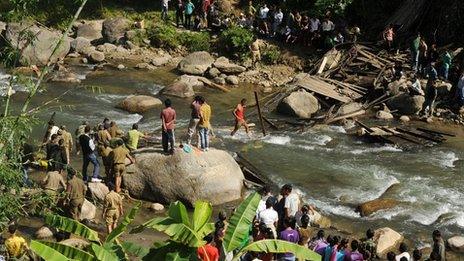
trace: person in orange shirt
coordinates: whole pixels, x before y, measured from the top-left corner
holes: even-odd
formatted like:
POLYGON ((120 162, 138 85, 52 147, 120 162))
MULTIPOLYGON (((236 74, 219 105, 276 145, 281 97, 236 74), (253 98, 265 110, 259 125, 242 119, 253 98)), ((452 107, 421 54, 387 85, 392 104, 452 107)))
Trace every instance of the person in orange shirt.
POLYGON ((208 234, 210 235, 205 236, 204 240, 208 243, 207 244, 203 246, 198 248, 197 253, 199 260, 204 261, 218 261, 219 259, 219 253, 218 249, 214 246, 212 244, 213 238, 213 234, 208 234))
POLYGON ((233 114, 235 118, 235 125, 234 129, 231 133, 231 136, 234 136, 237 131, 238 131, 243 125, 248 136, 250 136, 250 132, 249 127, 245 119, 245 110, 247 101, 246 99, 242 99, 233 112, 233 114))

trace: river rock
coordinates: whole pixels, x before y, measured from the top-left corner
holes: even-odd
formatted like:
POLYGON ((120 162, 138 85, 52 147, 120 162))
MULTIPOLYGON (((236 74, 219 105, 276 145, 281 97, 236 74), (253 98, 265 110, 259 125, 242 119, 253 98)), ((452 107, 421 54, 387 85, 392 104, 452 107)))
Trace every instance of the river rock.
POLYGON ((402 241, 403 240, 403 236, 397 232, 390 228, 387 227, 375 230, 375 234, 374 239, 377 245, 377 255, 380 257, 385 257, 388 252, 395 249, 402 241))
POLYGON ((186 153, 181 150, 177 151, 172 155, 165 155, 150 149, 142 149, 135 155, 136 163, 128 166, 127 173, 123 177, 123 183, 125 188, 129 191, 132 196, 156 202, 167 203, 180 200, 192 207, 196 201, 201 199, 210 202, 214 205, 218 205, 240 199, 243 186, 244 177, 240 167, 229 153, 221 150, 211 149, 207 152, 199 153, 186 153))
MULTIPOLYGON (((7 42, 11 43, 12 47, 21 51, 20 63, 24 65, 32 65, 43 66, 47 64, 56 44, 61 37, 62 33, 57 31, 35 25, 31 25, 26 23, 8 23, 5 30, 4 37, 7 42), (34 38, 30 44, 22 35, 25 31, 28 31, 34 35, 34 38)), ((64 58, 70 52, 70 38, 65 37, 57 50, 53 55, 50 62, 54 63, 64 58)))
POLYGON ((116 51, 117 47, 116 45, 109 43, 105 43, 101 45, 96 46, 96 50, 106 53, 111 53, 116 51))
POLYGON ((88 190, 91 196, 91 198, 95 200, 95 201, 104 202, 104 200, 106 196, 109 192, 109 189, 104 183, 100 182, 90 182, 92 183, 88 183, 88 190))
POLYGON ((381 110, 376 113, 376 118, 384 120, 390 120, 394 118, 394 116, 389 112, 382 110, 381 110))
POLYGON ((185 75, 183 75, 177 79, 174 83, 162 89, 161 92, 162 93, 166 95, 174 96, 183 98, 195 96, 194 88, 201 87, 205 86, 203 82, 199 80, 199 77, 195 76, 185 75))
POLYGON ((450 249, 456 252, 464 252, 464 237, 460 236, 455 236, 450 238, 447 240, 448 246, 449 244, 450 249))
POLYGON ((145 95, 131 95, 123 100, 118 106, 120 108, 132 113, 142 113, 154 108, 157 106, 162 105, 162 101, 154 97, 149 96, 145 95))
POLYGON ((389 209, 390 209, 398 205, 398 201, 397 201, 393 199, 376 199, 364 203, 359 205, 357 208, 357 212, 359 212, 362 218, 363 217, 369 216, 372 214, 380 210, 389 209))
POLYGON ((238 74, 243 72, 247 69, 245 67, 232 63, 225 57, 219 57, 213 64, 213 66, 223 73, 230 74, 238 74))
POLYGON ((120 17, 116 18, 108 19, 103 22, 102 29, 102 34, 105 41, 109 43, 119 43, 122 37, 123 38, 124 36, 126 31, 130 29, 131 23, 128 19, 120 17))
POLYGON ((452 84, 448 82, 443 81, 439 80, 441 81, 437 81, 436 87, 437 89, 437 95, 442 96, 448 95, 452 88, 452 84))
POLYGON ((124 70, 126 68, 123 64, 119 64, 117 67, 118 70, 124 70))
POLYGON ((95 218, 96 214, 96 206, 86 199, 85 199, 81 209, 80 218, 80 220, 92 220, 95 218))
POLYGON ((420 95, 412 96, 406 93, 403 93, 398 96, 393 98, 387 102, 388 107, 392 110, 398 110, 398 114, 399 113, 407 115, 412 115, 418 113, 422 108, 423 104, 425 101, 425 97, 420 95))
POLYGON ((87 38, 81 37, 77 37, 77 38, 72 40, 70 44, 71 48, 71 50, 82 54, 85 49, 91 46, 91 42, 87 38))
POLYGON ((134 67, 138 69, 150 70, 154 70, 157 68, 152 65, 147 63, 139 63, 134 67))
POLYGON ((398 119, 402 122, 405 123, 410 121, 410 118, 408 116, 404 115, 403 115, 398 119))
POLYGON ((330 228, 331 226, 331 220, 325 216, 321 215, 319 212, 315 211, 313 211, 313 215, 311 217, 312 223, 318 227, 323 229, 330 228))
POLYGON ((54 234, 54 232, 49 228, 45 226, 44 226, 40 228, 35 232, 35 238, 40 240, 53 238, 54 234))
POLYGON ((166 53, 161 56, 151 59, 151 64, 158 67, 163 66, 167 64, 171 61, 172 57, 170 54, 166 53))
POLYGON ((399 80, 396 80, 388 84, 388 90, 390 94, 391 95, 395 95, 399 94, 408 90, 408 85, 407 81, 403 78, 399 80))
POLYGON ((204 51, 199 51, 201 52, 195 52, 190 54, 182 59, 179 63, 177 69, 183 73, 195 75, 202 75, 207 71, 209 67, 211 67, 215 60, 214 59, 209 53, 204 51))
POLYGON ((239 83, 238 77, 234 75, 230 75, 225 78, 227 79, 225 79, 228 84, 234 85, 238 85, 239 83))
POLYGON ((310 118, 313 113, 317 112, 320 108, 319 102, 314 96, 307 92, 303 90, 293 92, 281 101, 276 109, 280 113, 305 119, 310 118))
POLYGON ((95 46, 89 46, 82 48, 80 51, 80 53, 84 56, 88 57, 90 54, 97 51, 95 46))
POLYGON ((209 69, 207 74, 209 78, 213 79, 219 76, 222 73, 216 68, 213 67, 209 69))
POLYGON ((215 77, 213 80, 214 83, 221 85, 225 85, 226 83, 226 79, 224 78, 219 77, 215 77))
POLYGON ((149 209, 154 210, 152 211, 160 212, 164 210, 165 209, 163 205, 159 203, 152 203, 151 205, 150 203, 149 209))
POLYGON ((90 62, 97 63, 103 62, 105 59, 105 54, 103 52, 97 51, 92 51, 88 56, 88 60, 89 58, 90 62))
POLYGON ((72 72, 65 70, 63 71, 54 71, 51 75, 50 81, 55 82, 74 83, 80 83, 81 81, 78 77, 78 75, 72 72))
POLYGON ((363 106, 361 103, 355 102, 351 102, 341 105, 337 112, 337 115, 346 115, 355 112, 363 110, 363 106))
POLYGON ((89 243, 87 240, 80 238, 71 238, 64 240, 59 242, 59 243, 72 247, 80 249, 83 249, 90 245, 90 241, 89 243))
POLYGON ((88 39, 89 41, 93 41, 98 40, 102 38, 102 28, 103 20, 95 20, 91 21, 83 21, 83 23, 77 25, 76 33, 76 37, 82 37, 88 39))

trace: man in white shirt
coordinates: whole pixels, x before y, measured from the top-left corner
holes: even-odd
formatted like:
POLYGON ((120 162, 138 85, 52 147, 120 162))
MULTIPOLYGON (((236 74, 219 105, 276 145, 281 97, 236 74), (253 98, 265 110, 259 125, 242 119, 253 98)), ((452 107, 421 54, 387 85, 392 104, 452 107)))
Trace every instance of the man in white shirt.
POLYGON ((260 9, 259 11, 259 15, 260 19, 265 20, 266 20, 268 15, 269 9, 265 3, 260 9))
POLYGON ((263 223, 269 228, 273 231, 274 237, 277 238, 276 229, 278 221, 278 214, 273 208, 274 203, 274 199, 270 197, 269 197, 266 202, 266 209, 261 211, 258 215, 258 219, 259 223, 263 223))
POLYGON ((335 28, 335 26, 333 22, 328 19, 330 18, 325 18, 324 21, 323 20, 321 27, 322 25, 322 31, 325 32, 330 32, 334 30, 335 28))
POLYGON ((408 252, 408 248, 406 244, 405 243, 401 243, 399 248, 400 254, 395 256, 396 261, 401 261, 401 260, 403 257, 407 259, 409 261, 410 259, 410 254, 408 252))
POLYGON ((293 187, 292 189, 292 185, 288 184, 285 184, 282 188, 283 195, 285 195, 285 202, 284 207, 285 213, 285 217, 294 217, 298 210, 299 210, 299 206, 300 202, 299 197, 296 193, 292 193, 293 187))
POLYGON ((283 20, 283 13, 280 7, 277 12, 274 15, 274 21, 272 31, 273 29, 273 35, 275 35, 278 29, 278 28, 281 24, 283 20))
POLYGON ((311 17, 313 18, 310 18, 310 32, 313 33, 318 31, 321 24, 319 19, 315 17, 311 17))

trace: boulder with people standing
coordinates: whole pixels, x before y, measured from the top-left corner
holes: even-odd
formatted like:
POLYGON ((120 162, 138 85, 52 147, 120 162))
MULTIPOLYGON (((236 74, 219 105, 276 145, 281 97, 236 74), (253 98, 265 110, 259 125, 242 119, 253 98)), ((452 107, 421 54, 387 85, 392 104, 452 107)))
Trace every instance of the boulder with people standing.
POLYGON ((152 148, 138 150, 135 154, 135 164, 128 166, 127 173, 123 177, 123 182, 124 186, 133 197, 148 200, 154 202, 167 203, 180 200, 192 206, 198 200, 206 200, 214 205, 218 205, 240 199, 242 195, 244 176, 239 166, 230 154, 223 150, 212 149, 207 152, 201 152, 194 149, 190 150, 176 150, 173 155, 166 155, 152 148))

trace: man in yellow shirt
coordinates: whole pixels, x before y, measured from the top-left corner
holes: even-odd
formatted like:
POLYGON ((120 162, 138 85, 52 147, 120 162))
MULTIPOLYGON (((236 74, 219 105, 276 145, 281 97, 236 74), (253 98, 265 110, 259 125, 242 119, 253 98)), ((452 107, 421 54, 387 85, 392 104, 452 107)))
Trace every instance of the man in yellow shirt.
POLYGON ((145 135, 141 132, 138 129, 138 124, 136 123, 132 125, 132 130, 128 131, 127 135, 127 139, 126 146, 132 153, 132 151, 137 149, 138 147, 138 143, 140 138, 145 138, 145 135))
POLYGON ((103 215, 103 219, 105 220, 107 228, 108 234, 112 232, 116 227, 118 222, 118 220, 123 213, 123 209, 122 198, 119 194, 114 191, 114 185, 111 181, 108 186, 110 190, 110 191, 105 197, 103 215))
POLYGON ((209 149, 209 132, 211 128, 210 120, 211 118, 211 108, 206 102, 204 97, 200 97, 199 102, 201 104, 200 111, 200 121, 198 125, 199 129, 200 145, 202 150, 204 151, 208 151, 209 149))
POLYGON ((17 235, 16 233, 17 229, 17 225, 15 224, 11 224, 8 228, 8 230, 11 235, 5 242, 5 246, 7 250, 10 257, 19 258, 20 258, 25 254, 28 249, 28 246, 25 239, 22 237, 17 235))

